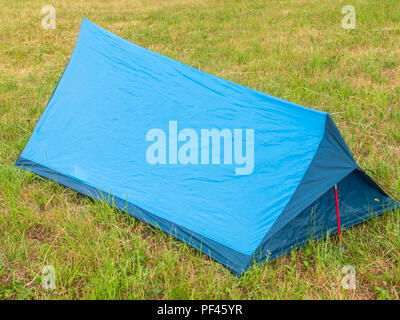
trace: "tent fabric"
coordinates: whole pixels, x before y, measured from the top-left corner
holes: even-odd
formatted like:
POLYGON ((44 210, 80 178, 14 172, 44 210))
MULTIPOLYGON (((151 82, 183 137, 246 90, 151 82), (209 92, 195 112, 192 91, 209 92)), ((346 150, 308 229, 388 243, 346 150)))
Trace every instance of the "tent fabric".
POLYGON ((343 226, 347 228, 372 216, 395 208, 399 205, 385 194, 357 165, 340 133, 329 114, 306 108, 211 75, 131 43, 83 18, 77 42, 69 62, 58 84, 16 165, 64 185, 92 198, 107 201, 133 216, 177 237, 220 262, 236 274, 241 274, 254 264, 279 256, 310 239, 316 239, 337 231, 332 193, 335 184, 339 185, 339 204, 344 215, 343 226), (157 150, 149 162, 149 150, 157 150), (315 216, 316 225, 312 226, 311 216, 315 216), (216 139, 206 133, 217 133, 216 139), (150 149, 155 143, 158 149, 150 149))

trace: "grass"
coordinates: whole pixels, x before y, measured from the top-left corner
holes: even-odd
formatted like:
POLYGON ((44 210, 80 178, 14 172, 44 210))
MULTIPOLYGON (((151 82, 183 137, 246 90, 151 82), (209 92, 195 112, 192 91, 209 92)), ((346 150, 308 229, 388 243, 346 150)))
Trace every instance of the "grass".
POLYGON ((365 169, 392 194, 400 194, 400 2, 396 0, 325 1, 312 0, 278 1, 142 1, 136 0, 104 1, 96 0, 71 2, 55 0, 49 2, 56 8, 56 30, 44 30, 41 26, 41 9, 48 1, 0 0, 0 291, 0 299, 150 299, 400 299, 400 209, 344 231, 342 243, 335 237, 309 244, 300 250, 253 269, 240 278, 234 276, 218 263, 168 236, 101 203, 95 203, 64 187, 13 167, 14 163, 23 149, 67 63, 75 43, 82 16, 86 17, 103 27, 135 43, 205 71, 287 100, 331 113, 360 166, 365 169), (356 30, 341 29, 341 7, 353 3, 357 14, 356 30), (56 268, 56 290, 43 290, 41 286, 42 267, 50 264, 56 268), (356 290, 346 290, 340 285, 344 276, 341 271, 346 264, 356 268, 356 290))

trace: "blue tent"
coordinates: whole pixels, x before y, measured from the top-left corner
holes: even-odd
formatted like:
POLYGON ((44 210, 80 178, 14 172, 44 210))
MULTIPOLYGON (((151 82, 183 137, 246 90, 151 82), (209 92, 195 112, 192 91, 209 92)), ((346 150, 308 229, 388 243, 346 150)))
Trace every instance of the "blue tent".
POLYGON ((139 219, 162 229, 220 262, 236 274, 241 274, 254 264, 280 256, 311 239, 317 239, 337 232, 334 186, 338 186, 342 228, 346 228, 399 206, 360 169, 329 114, 306 108, 211 75, 131 43, 83 19, 77 43, 69 62, 48 104, 23 152, 17 161, 17 166, 57 182, 90 197, 111 201, 120 209, 139 219))

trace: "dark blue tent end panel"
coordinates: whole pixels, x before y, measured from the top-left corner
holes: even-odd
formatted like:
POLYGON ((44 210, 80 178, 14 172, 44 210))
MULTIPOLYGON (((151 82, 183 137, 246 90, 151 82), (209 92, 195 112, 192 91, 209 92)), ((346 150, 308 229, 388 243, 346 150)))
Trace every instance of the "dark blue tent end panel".
MULTIPOLYGON (((305 209, 297 214, 293 215, 292 219, 275 232, 267 235, 252 259, 260 263, 267 260, 272 260, 306 244, 309 240, 317 240, 338 233, 338 228, 336 210, 334 186, 332 187, 305 209)), ((359 168, 357 168, 337 183, 340 213, 341 228, 346 229, 380 215, 385 212, 399 208, 399 204, 388 196, 374 181, 359 168)))
POLYGON ((55 181, 94 199, 113 203, 119 209, 178 238, 220 262, 234 273, 240 275, 254 264, 280 255, 310 239, 316 239, 335 232, 333 186, 338 183, 343 217, 343 226, 348 227, 361 222, 371 215, 380 214, 397 206, 369 177, 359 169, 338 129, 329 114, 295 104, 211 75, 136 45, 117 36, 83 18, 76 45, 66 68, 16 165, 21 168, 55 181), (313 233, 309 233, 311 213, 317 224, 313 233))

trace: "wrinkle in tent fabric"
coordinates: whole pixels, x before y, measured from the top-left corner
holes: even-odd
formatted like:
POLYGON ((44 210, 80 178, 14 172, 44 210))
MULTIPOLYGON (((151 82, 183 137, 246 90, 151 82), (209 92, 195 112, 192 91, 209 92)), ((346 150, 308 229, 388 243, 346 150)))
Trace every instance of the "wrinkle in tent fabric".
POLYGON ((120 209, 175 236, 219 261, 236 274, 241 274, 253 265, 284 253, 308 239, 323 237, 328 231, 335 232, 331 194, 333 186, 337 184, 352 197, 341 194, 340 208, 348 215, 345 228, 367 219, 366 213, 372 211, 376 215, 397 207, 396 203, 359 169, 332 118, 326 113, 306 108, 211 75, 131 43, 83 18, 77 42, 69 62, 49 102, 18 161, 17 166, 58 182, 94 199, 113 199, 113 203, 120 209), (310 232, 310 213, 318 215, 318 236, 310 232), (158 146, 149 162, 152 144, 158 146))

